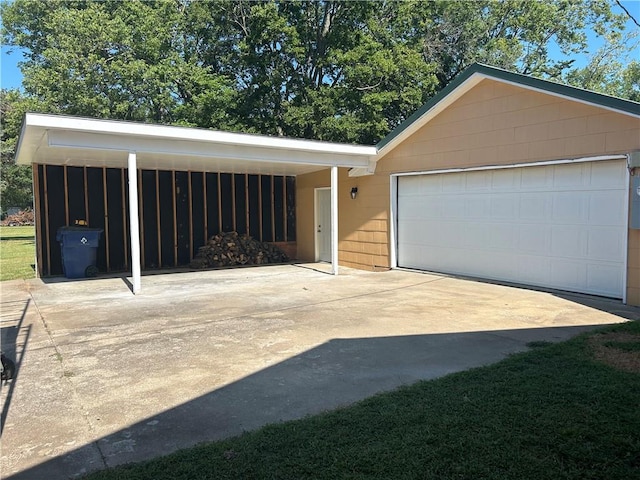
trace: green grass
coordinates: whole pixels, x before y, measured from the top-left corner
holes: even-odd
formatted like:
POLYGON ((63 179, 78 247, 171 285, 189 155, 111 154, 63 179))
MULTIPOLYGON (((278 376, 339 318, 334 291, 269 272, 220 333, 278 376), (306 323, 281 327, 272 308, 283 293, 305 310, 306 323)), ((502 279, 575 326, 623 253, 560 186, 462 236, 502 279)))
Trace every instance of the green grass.
POLYGON ((35 231, 33 226, 9 227, 3 225, 0 229, 0 281, 19 279, 33 278, 35 274, 33 266, 35 259, 35 231))
MULTIPOLYGON (((539 347, 526 353, 515 355, 497 364, 417 384, 371 398, 347 408, 297 421, 274 425, 228 440, 199 446, 148 462, 99 472, 88 477, 92 480, 233 479, 547 479, 640 479, 640 374, 620 371, 594 360, 587 338, 583 335, 565 343, 539 347)), ((640 335, 640 322, 630 322, 603 331, 625 331, 640 335)))
POLYGON ((604 342, 603 345, 607 347, 627 352, 640 352, 640 342, 629 342, 612 341, 608 342, 604 342))

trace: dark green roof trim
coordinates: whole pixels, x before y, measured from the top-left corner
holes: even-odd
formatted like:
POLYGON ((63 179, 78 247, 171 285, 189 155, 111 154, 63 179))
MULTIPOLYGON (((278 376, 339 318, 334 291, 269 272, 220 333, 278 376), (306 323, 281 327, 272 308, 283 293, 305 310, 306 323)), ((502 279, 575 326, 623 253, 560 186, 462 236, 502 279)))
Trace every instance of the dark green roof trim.
POLYGON ((444 88, 419 109, 375 145, 380 150, 398 136, 413 123, 445 98, 473 75, 478 73, 490 78, 509 82, 566 97, 630 114, 640 116, 640 103, 611 96, 571 86, 508 71, 482 64, 474 63, 461 73, 444 88))

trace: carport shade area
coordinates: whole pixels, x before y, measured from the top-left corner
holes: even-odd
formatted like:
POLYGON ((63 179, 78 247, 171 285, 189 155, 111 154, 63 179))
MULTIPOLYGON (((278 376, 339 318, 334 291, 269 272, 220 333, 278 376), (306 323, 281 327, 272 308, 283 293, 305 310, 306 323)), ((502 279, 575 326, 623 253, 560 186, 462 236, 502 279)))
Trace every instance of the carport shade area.
POLYGON ((242 134, 190 128, 28 113, 25 118, 15 163, 33 165, 36 223, 38 272, 40 276, 58 275, 62 273, 61 255, 55 239, 58 227, 74 224, 76 220, 87 220, 90 226, 104 229, 104 243, 98 251, 98 267, 105 271, 132 270, 134 294, 140 289, 140 269, 185 266, 211 235, 224 231, 236 231, 264 241, 277 243, 289 252, 295 251, 296 230, 295 203, 295 176, 332 168, 332 273, 337 274, 337 167, 369 169, 377 149, 372 147, 242 134))

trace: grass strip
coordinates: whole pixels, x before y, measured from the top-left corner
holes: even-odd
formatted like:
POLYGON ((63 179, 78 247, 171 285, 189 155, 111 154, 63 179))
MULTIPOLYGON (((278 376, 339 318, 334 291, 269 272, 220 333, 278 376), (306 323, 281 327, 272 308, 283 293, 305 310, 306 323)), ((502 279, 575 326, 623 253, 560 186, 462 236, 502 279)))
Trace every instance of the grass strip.
MULTIPOLYGON (((493 365, 419 383, 370 398, 349 407, 296 421, 271 425, 229 440, 202 445, 147 462, 98 472, 86 478, 93 480, 232 479, 425 479, 610 479, 640 479, 640 373, 619 370, 595 360, 587 334, 563 343, 543 346, 493 365)), ((640 335, 640 322, 630 322, 603 330, 640 335)))
POLYGON ((33 226, 18 226, 12 227, 4 226, 0 228, 0 281, 19 279, 35 278, 34 264, 35 260, 35 230, 33 226))

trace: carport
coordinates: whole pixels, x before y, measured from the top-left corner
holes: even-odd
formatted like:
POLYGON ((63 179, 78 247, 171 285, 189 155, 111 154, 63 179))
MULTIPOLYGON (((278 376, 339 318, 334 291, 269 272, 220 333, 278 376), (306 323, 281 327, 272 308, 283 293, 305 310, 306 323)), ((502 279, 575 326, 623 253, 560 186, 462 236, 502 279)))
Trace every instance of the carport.
MULTIPOLYGON (((121 204, 123 222, 128 217, 128 228, 123 229, 123 241, 126 259, 132 275, 133 294, 141 290, 141 190, 143 170, 173 172, 174 218, 173 223, 175 228, 175 211, 176 171, 186 172, 188 180, 188 207, 190 213, 193 201, 191 189, 192 173, 202 173, 204 181, 207 172, 230 174, 282 176, 286 178, 331 168, 331 271, 336 276, 338 271, 338 167, 347 168, 359 173, 373 173, 376 148, 372 146, 362 146, 234 133, 192 128, 30 113, 25 116, 16 155, 16 163, 33 167, 36 218, 46 221, 36 221, 37 255, 37 271, 42 275, 43 247, 51 251, 50 241, 53 228, 48 223, 46 196, 50 187, 46 178, 41 182, 47 166, 64 167, 63 172, 65 223, 70 224, 69 204, 74 202, 73 191, 68 188, 67 167, 81 167, 83 176, 85 212, 93 195, 98 194, 90 190, 87 169, 102 169, 101 180, 105 206, 101 212, 105 219, 108 215, 106 198, 109 180, 108 169, 121 169, 122 177, 121 204)), ((157 198, 157 226, 160 233, 160 187, 154 191, 157 198)), ((158 173, 154 181, 159 185, 158 173)))

